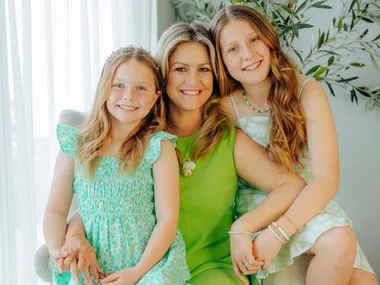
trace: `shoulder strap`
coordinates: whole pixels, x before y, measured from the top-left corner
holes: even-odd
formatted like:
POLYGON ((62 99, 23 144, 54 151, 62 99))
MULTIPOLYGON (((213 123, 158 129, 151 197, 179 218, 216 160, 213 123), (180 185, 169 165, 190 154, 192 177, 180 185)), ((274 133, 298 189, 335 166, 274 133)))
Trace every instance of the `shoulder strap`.
POLYGON ((233 98, 230 94, 229 96, 230 98, 234 108, 235 112, 237 116, 238 119, 240 117, 235 103, 233 98))
POLYGON ((298 95, 298 99, 300 99, 303 89, 307 82, 312 81, 310 80, 314 80, 314 78, 307 78, 303 83, 301 87, 298 95))

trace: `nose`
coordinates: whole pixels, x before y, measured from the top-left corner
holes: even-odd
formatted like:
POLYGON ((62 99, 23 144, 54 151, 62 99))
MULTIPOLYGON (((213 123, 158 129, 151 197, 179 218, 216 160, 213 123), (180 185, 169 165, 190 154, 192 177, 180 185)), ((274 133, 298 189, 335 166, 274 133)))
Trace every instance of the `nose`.
POLYGON ((134 90, 131 88, 127 88, 129 87, 125 88, 123 96, 123 99, 129 101, 133 101, 135 97, 134 90))
POLYGON ((186 82, 191 86, 195 86, 197 84, 199 80, 199 76, 197 70, 191 70, 188 75, 186 79, 186 82))
POLYGON ((245 45, 243 48, 243 56, 244 60, 247 60, 252 58, 255 53, 254 52, 249 46, 245 45))

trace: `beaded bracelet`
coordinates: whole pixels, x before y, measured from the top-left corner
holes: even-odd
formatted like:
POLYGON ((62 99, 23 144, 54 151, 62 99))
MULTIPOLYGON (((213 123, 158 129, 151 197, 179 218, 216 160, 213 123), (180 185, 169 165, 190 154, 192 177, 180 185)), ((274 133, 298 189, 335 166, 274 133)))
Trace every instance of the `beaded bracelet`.
POLYGON ((269 225, 268 228, 277 239, 279 240, 285 245, 287 242, 282 239, 275 231, 272 227, 273 226, 269 225))
POLYGON ((244 234, 251 235, 255 234, 253 232, 245 231, 228 231, 228 234, 231 234, 229 235, 234 234, 244 234))
POLYGON ((285 238, 288 243, 289 241, 289 237, 277 223, 278 222, 274 222, 270 224, 272 225, 279 230, 283 237, 285 238))

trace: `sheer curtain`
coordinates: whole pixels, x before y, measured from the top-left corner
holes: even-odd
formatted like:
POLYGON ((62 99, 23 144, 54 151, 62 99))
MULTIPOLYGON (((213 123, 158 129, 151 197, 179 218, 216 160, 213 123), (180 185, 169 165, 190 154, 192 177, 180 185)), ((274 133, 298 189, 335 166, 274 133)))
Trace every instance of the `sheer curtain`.
POLYGON ((154 51, 156 35, 156 0, 135 0, 131 1, 115 0, 110 1, 90 0, 71 0, 61 1, 39 0, 0 0, 0 156, 0 284, 34 285, 43 283, 37 280, 33 268, 33 257, 37 248, 43 243, 42 228, 42 219, 48 195, 55 157, 58 149, 55 137, 55 127, 60 110, 71 108, 83 111, 90 108, 103 62, 111 51, 121 46, 134 44, 154 51))

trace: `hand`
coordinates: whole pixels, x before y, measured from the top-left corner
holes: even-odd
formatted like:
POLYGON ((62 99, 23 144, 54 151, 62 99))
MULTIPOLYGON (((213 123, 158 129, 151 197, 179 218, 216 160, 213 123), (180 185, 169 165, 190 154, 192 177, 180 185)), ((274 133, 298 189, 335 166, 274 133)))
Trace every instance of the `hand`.
POLYGON ((257 235, 257 236, 252 242, 252 250, 253 254, 257 259, 261 260, 265 263, 262 268, 265 270, 269 268, 274 259, 280 251, 282 244, 280 240, 277 239, 269 229, 265 229, 257 235))
POLYGON ((261 261, 255 260, 254 256, 252 252, 252 245, 251 236, 246 234, 230 234, 231 256, 235 275, 239 278, 239 280, 246 284, 250 284, 244 277, 241 272, 247 275, 254 274, 260 269, 263 264, 261 261))
POLYGON ((137 283, 141 278, 142 276, 140 272, 139 273, 135 266, 131 268, 126 268, 108 276, 100 281, 102 285, 133 285, 137 283))
POLYGON ((69 268, 72 274, 75 281, 79 282, 78 270, 80 270, 85 280, 86 284, 92 284, 90 273, 91 272, 92 277, 95 282, 98 282, 99 278, 99 274, 104 274, 99 267, 95 252, 91 245, 86 238, 82 235, 74 235, 68 240, 67 240, 62 248, 62 250, 68 253, 68 255, 64 261, 65 269, 69 268))

